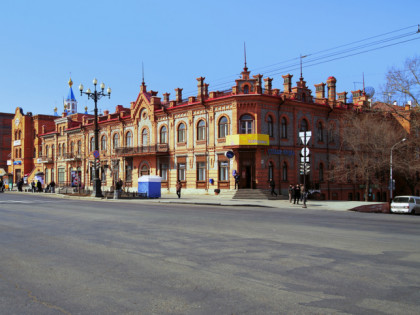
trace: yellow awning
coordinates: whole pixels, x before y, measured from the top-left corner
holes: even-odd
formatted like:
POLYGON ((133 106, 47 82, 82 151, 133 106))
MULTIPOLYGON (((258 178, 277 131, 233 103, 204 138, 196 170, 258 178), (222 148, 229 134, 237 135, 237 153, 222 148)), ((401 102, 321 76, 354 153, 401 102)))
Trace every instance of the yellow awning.
POLYGON ((261 145, 268 146, 269 144, 269 136, 265 134, 237 134, 235 135, 228 135, 226 138, 226 145, 261 145))

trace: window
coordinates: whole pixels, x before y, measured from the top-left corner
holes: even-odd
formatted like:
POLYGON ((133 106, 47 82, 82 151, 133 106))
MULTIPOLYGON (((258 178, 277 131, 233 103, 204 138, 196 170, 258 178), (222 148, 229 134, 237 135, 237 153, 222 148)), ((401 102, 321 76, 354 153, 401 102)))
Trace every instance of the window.
POLYGON ((148 166, 146 165, 144 165, 141 169, 141 173, 140 175, 142 176, 151 174, 150 173, 150 171, 148 166))
POLYGON ((74 152, 74 142, 71 142, 70 147, 70 153, 73 154, 74 152))
POLYGON ((116 132, 113 136, 113 149, 115 149, 119 147, 119 134, 117 133, 116 132))
POLYGON ((198 162, 197 165, 197 181, 205 181, 206 179, 206 163, 204 162, 198 162))
POLYGON ((225 138, 228 134, 229 136, 229 128, 228 121, 227 117, 223 116, 219 121, 219 133, 218 137, 221 138, 225 138))
POLYGON ((46 157, 48 157, 49 150, 49 146, 47 144, 45 150, 46 157))
POLYGON ((200 120, 197 126, 197 139, 198 141, 203 140, 205 140, 205 122, 204 120, 200 120))
POLYGON ((184 123, 181 123, 178 127, 177 137, 178 143, 182 143, 185 142, 185 127, 184 123))
POLYGON ((186 164, 187 163, 178 163, 177 168, 178 168, 177 173, 177 180, 184 181, 185 181, 186 164))
POLYGON ((248 94, 249 92, 249 86, 247 85, 245 85, 243 86, 244 94, 248 94))
POLYGON ((90 140, 90 151, 94 151, 95 149, 95 141, 94 137, 91 137, 90 140))
POLYGON ((243 115, 240 119, 240 133, 243 134, 249 134, 253 133, 253 118, 251 115, 245 114, 247 115, 243 115))
POLYGON ((39 149, 38 153, 38 157, 42 157, 42 145, 39 149))
POLYGON ((51 168, 51 181, 55 181, 55 173, 54 168, 51 168))
POLYGON ((34 148, 33 154, 33 158, 36 158, 36 148, 34 148))
MULTIPOLYGON (((133 161, 132 159, 128 159, 126 160, 125 169, 125 179, 127 182, 131 182, 132 181, 132 177, 133 161)), ((143 174, 143 172, 142 171, 141 175, 150 175, 147 173, 148 174, 143 174)))
POLYGON ((274 136, 273 129, 273 120, 271 116, 269 116, 267 117, 267 121, 268 133, 269 137, 273 137, 274 136))
POLYGON ((126 134, 126 147, 131 147, 132 145, 132 135, 131 131, 128 131, 126 134))
POLYGON ((287 122, 286 118, 283 117, 281 121, 281 138, 286 139, 287 139, 287 122))
POLYGON ((61 156, 62 154, 62 149, 61 144, 59 144, 58 149, 58 156, 61 156))
POLYGON ((322 162, 319 166, 319 181, 322 182, 324 181, 324 168, 322 162))
POLYGON ((167 181, 168 177, 167 179, 168 169, 168 164, 160 164, 160 176, 162 179, 162 181, 167 181))
POLYGON ((283 163, 282 172, 282 179, 283 181, 287 181, 288 176, 287 171, 288 173, 288 168, 286 162, 283 163))
POLYGON ((80 156, 81 156, 82 144, 81 140, 79 140, 77 144, 77 155, 80 156))
POLYGON ((65 144, 63 144, 62 148, 63 156, 66 152, 66 148, 65 150, 66 147, 65 144))
POLYGON ((101 137, 101 151, 105 151, 107 150, 106 141, 106 137, 105 135, 101 137))
POLYGON ((274 167, 272 162, 270 160, 268 168, 268 180, 270 180, 274 179, 274 167))
POLYGON ((163 126, 160 130, 160 143, 162 144, 166 144, 167 142, 167 130, 166 126, 163 126))
POLYGON ((142 132, 142 144, 143 146, 147 146, 148 144, 148 133, 147 129, 143 129, 142 132))
POLYGON ((52 145, 51 148, 51 152, 52 150, 51 155, 53 159, 55 155, 55 145, 52 145))
POLYGON ((300 129, 300 131, 308 131, 308 123, 306 119, 302 119, 300 129))
POLYGON ((323 142, 323 126, 321 122, 319 122, 318 125, 317 132, 318 136, 318 140, 319 142, 323 142))
POLYGON ((58 182, 60 183, 64 183, 65 181, 65 168, 58 168, 58 182))
POLYGON ((219 161, 219 181, 228 181, 229 179, 229 162, 227 161, 219 161))

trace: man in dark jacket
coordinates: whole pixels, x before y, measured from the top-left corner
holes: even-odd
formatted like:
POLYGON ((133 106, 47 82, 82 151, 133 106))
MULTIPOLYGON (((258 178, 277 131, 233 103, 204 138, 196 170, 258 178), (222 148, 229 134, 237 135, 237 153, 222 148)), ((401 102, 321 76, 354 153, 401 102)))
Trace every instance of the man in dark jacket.
POLYGON ((300 187, 299 185, 295 185, 294 192, 294 204, 299 204, 300 194, 300 187))

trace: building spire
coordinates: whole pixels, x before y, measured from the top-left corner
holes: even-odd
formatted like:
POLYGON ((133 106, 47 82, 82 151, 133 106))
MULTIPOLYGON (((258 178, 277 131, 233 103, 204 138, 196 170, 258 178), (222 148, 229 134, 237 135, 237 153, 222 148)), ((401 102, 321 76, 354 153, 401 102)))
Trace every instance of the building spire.
POLYGON ((144 78, 144 64, 142 60, 142 85, 146 84, 145 83, 144 78))
POLYGON ((247 66, 246 55, 246 44, 244 41, 244 71, 247 71, 248 70, 247 66))

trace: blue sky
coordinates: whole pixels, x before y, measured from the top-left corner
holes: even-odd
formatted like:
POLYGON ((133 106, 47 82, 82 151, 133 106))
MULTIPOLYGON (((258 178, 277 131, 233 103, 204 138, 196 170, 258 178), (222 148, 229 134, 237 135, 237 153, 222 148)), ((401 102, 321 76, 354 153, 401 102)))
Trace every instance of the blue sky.
MULTIPOLYGON (((142 78, 142 61, 144 65, 145 79, 148 88, 162 93, 169 92, 172 100, 175 96, 175 88, 183 88, 183 96, 196 95, 197 77, 205 76, 210 91, 226 89, 234 85, 234 81, 242 70, 244 61, 243 45, 246 41, 248 66, 252 75, 259 73, 273 77, 273 88, 282 88, 282 74, 292 73, 294 83, 300 76, 299 69, 269 72, 286 60, 293 60, 288 64, 299 62, 299 56, 309 54, 411 26, 401 32, 415 32, 420 21, 420 1, 321 1, 186 1, 21 1, 5 0, 0 3, 1 16, 0 48, 0 112, 14 112, 17 106, 36 114, 52 114, 56 105, 62 113, 62 103, 68 92, 67 82, 71 73, 74 91, 79 104, 79 113, 86 106, 93 110, 93 102, 77 92, 79 83, 91 88, 94 77, 112 88, 111 100, 103 98, 99 103, 99 109, 114 111, 116 105, 129 106, 137 97, 142 78)), ((337 92, 361 88, 362 75, 364 71, 366 86, 372 86, 377 90, 384 82, 386 70, 392 66, 401 66, 406 58, 419 55, 420 39, 409 42, 305 68, 303 63, 303 75, 309 86, 323 82, 331 75, 337 77, 337 92)))

